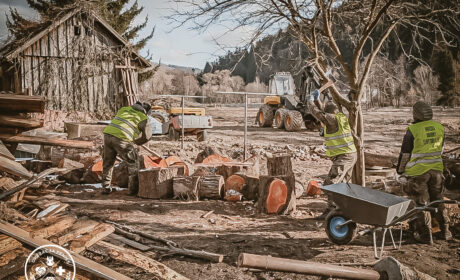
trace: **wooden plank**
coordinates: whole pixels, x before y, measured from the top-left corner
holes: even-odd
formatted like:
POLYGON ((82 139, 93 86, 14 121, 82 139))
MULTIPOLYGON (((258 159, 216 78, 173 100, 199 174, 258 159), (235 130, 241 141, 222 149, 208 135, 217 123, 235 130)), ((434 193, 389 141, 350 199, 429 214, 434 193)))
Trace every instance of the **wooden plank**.
POLYGON ((0 157, 0 170, 4 171, 22 178, 28 178, 26 179, 32 178, 33 174, 26 169, 20 164, 19 163, 1 156, 0 157))
POLYGON ((61 236, 56 237, 53 241, 54 241, 60 245, 62 245, 74 239, 83 234, 93 231, 95 227, 99 224, 99 222, 92 220, 87 219, 83 219, 78 221, 70 228, 68 232, 67 232, 61 236))
POLYGON ((11 153, 4 145, 2 141, 0 139, 0 156, 4 156, 3 157, 11 160, 15 160, 15 158, 11 153))
POLYGON ((43 120, 29 119, 19 116, 12 116, 0 115, 0 123, 4 126, 13 127, 28 128, 33 129, 31 128, 36 128, 43 127, 43 120))
POLYGON ((16 143, 35 144, 53 146, 70 147, 75 148, 90 149, 94 147, 94 143, 90 141, 70 140, 51 138, 42 137, 34 136, 16 135, 16 136, 4 134, 0 134, 0 140, 6 143, 16 143))
MULTIPOLYGON (((132 279, 119 273, 109 268, 95 262, 78 254, 73 252, 69 252, 72 256, 78 268, 87 271, 105 279, 116 280, 130 280, 132 279)), ((47 240, 42 238, 34 238, 30 237, 29 233, 26 231, 3 221, 0 221, 0 232, 12 237, 17 240, 35 248, 40 246, 49 245, 57 245, 47 240)), ((61 256, 57 255, 55 256, 59 258, 61 256)))
POLYGON ((110 234, 108 237, 117 241, 125 244, 131 247, 141 251, 147 251, 151 249, 149 246, 143 244, 138 242, 124 237, 117 234, 110 234))
POLYGON ((111 225, 103 223, 95 227, 93 231, 89 233, 84 235, 80 238, 75 240, 70 244, 69 249, 73 251, 74 252, 79 253, 83 251, 96 243, 111 234, 115 231, 115 228, 111 225))
POLYGON ((44 113, 45 105, 45 101, 44 97, 40 96, 15 95, 13 94, 0 94, 0 111, 3 112, 7 111, 12 112, 25 112, 30 113, 35 112, 40 113, 44 113))
POLYGON ((127 248, 123 248, 103 241, 99 241, 96 245, 92 246, 89 250, 96 253, 109 256, 116 260, 124 262, 135 266, 141 268, 146 271, 153 274, 159 278, 164 279, 186 280, 189 279, 180 274, 161 263, 151 258, 144 254, 132 249, 127 248))

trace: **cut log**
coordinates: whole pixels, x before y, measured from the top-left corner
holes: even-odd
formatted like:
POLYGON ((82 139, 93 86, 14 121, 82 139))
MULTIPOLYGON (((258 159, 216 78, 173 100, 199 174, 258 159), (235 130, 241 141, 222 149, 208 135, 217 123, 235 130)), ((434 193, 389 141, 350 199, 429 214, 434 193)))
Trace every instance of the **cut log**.
POLYGON ((179 176, 173 178, 173 192, 174 198, 178 198, 186 200, 191 200, 198 201, 199 199, 199 193, 198 188, 200 177, 198 176, 179 176))
POLYGON ((173 178, 177 176, 182 176, 184 173, 184 167, 172 166, 174 167, 162 168, 158 168, 144 169, 139 171, 139 190, 138 197, 159 199, 162 198, 169 198, 173 196, 173 178))
POLYGON ((79 162, 74 161, 67 158, 62 158, 58 165, 58 168, 64 168, 68 170, 69 171, 76 169, 84 168, 84 164, 79 162))
POLYGON ((152 156, 150 156, 142 155, 141 158, 142 158, 141 163, 141 168, 145 169, 154 168, 167 168, 168 166, 167 162, 164 159, 152 156))
POLYGON ((226 181, 230 176, 231 176, 236 173, 239 173, 243 171, 243 166, 227 165, 221 165, 217 167, 216 175, 222 175, 226 181))
POLYGON ((205 147, 203 151, 198 154, 195 160, 195 163, 202 163, 204 159, 211 155, 216 154, 217 154, 217 152, 215 148, 207 146, 208 147, 205 147))
POLYGON ((14 95, 12 94, 0 94, 0 112, 19 112, 30 113, 34 112, 39 113, 44 113, 45 103, 45 98, 41 96, 14 95))
POLYGON ((271 214, 287 214, 291 212, 296 210, 295 181, 294 176, 261 176, 259 183, 259 197, 257 205, 259 212, 271 214))
POLYGON ((216 199, 221 199, 222 197, 223 191, 223 187, 225 183, 223 177, 220 175, 208 175, 210 176, 205 176, 201 177, 199 185, 199 196, 201 200, 201 198, 216 199))
POLYGON ((79 253, 83 251, 114 232, 115 228, 111 225, 103 223, 95 227, 93 231, 84 235, 80 238, 72 241, 69 247, 70 250, 76 253, 79 253))
POLYGON ((106 126, 105 124, 87 123, 71 123, 65 122, 64 125, 64 130, 67 134, 67 138, 70 139, 74 139, 74 138, 90 136, 97 135, 102 135, 102 133, 106 126))
POLYGON ((213 154, 205 158, 202 162, 203 164, 218 163, 230 162, 231 160, 227 158, 217 154, 213 154))
POLYGON ((0 125, 8 127, 22 128, 31 129, 42 127, 43 127, 43 120, 29 119, 26 118, 18 115, 12 116, 0 115, 0 125))
POLYGON ((398 158, 396 155, 380 153, 375 153, 367 152, 368 151, 364 152, 365 160, 365 166, 367 169, 378 166, 381 167, 391 168, 396 166, 397 164, 398 158))
POLYGON ((293 175, 291 156, 288 154, 276 154, 272 157, 268 157, 267 160, 267 165, 268 175, 271 176, 289 176, 293 175))
MULTIPOLYGON (((129 280, 132 279, 119 273, 109 268, 88 259, 76 253, 70 252, 77 266, 77 269, 81 269, 92 273, 96 276, 106 279, 129 280)), ((0 232, 10 236, 17 240, 35 248, 45 245, 54 245, 54 243, 42 238, 31 238, 28 232, 10 224, 0 221, 0 232)), ((59 253, 54 256, 60 258, 59 253)))
POLYGON ((86 149, 90 149, 94 147, 94 143, 90 141, 72 140, 68 140, 42 137, 34 136, 16 135, 16 136, 4 134, 0 134, 0 140, 6 143, 14 143, 37 144, 42 145, 57 146, 68 147, 86 149))
POLYGON ((51 240, 56 243, 60 245, 63 245, 68 242, 76 238, 81 235, 88 233, 94 230, 94 228, 100 223, 98 222, 93 220, 87 219, 81 219, 71 226, 66 233, 59 236, 51 240))
POLYGON ((22 129, 15 127, 8 127, 0 126, 0 134, 7 134, 14 135, 22 133, 22 132, 28 130, 26 129, 22 129))
POLYGON ((160 279, 166 279, 185 280, 189 279, 185 277, 166 266, 159 262, 154 260, 146 255, 135 250, 127 248, 124 248, 102 241, 88 249, 95 253, 105 256, 109 256, 115 260, 127 263, 133 265, 153 274, 160 279))
POLYGON ((243 197, 247 200, 257 200, 257 199, 259 195, 259 181, 260 181, 259 177, 256 177, 238 173, 238 174, 235 175, 238 175, 245 179, 243 180, 245 181, 244 186, 242 190, 243 197))

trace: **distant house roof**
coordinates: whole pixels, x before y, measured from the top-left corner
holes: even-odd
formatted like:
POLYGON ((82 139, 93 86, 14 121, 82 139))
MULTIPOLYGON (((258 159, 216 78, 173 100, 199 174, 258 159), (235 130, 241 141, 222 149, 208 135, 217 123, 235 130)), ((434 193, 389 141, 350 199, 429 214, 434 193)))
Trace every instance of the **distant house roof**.
MULTIPOLYGON (((83 8, 79 8, 71 11, 60 18, 52 22, 46 27, 45 27, 39 32, 24 43, 11 50, 7 50, 7 52, 4 56, 7 60, 11 60, 15 58, 23 51, 32 45, 53 30, 70 18, 80 12, 82 12, 94 18, 98 22, 112 35, 123 45, 127 47, 132 45, 124 38, 109 24, 103 19, 91 11, 87 11, 82 9, 83 8)), ((138 52, 132 49, 132 54, 139 59, 140 64, 146 67, 150 67, 152 66, 150 62, 138 54, 138 52)))

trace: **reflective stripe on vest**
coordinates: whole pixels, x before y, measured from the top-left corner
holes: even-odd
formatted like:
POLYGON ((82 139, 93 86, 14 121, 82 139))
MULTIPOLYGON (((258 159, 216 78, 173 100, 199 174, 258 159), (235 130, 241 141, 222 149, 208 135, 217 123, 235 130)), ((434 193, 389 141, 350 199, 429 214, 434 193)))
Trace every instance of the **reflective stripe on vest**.
POLYGON ((139 123, 147 119, 147 117, 144 113, 136 110, 130 106, 128 107, 124 107, 119 110, 116 115, 112 120, 110 124, 105 128, 103 132, 114 136, 122 140, 131 142, 139 136, 140 132, 138 126, 139 123))
POLYGON ((408 127, 414 138, 414 146, 411 153, 411 157, 405 168, 405 174, 408 176, 416 176, 421 175, 431 170, 437 170, 442 172, 444 168, 442 158, 442 154, 444 135, 444 128, 440 123, 430 120, 417 123, 408 127))
POLYGON ((325 134, 326 156, 333 157, 342 154, 351 153, 356 152, 356 149, 347 117, 343 113, 339 113, 335 115, 338 126, 338 131, 330 134, 327 131, 327 127, 325 130, 325 134))

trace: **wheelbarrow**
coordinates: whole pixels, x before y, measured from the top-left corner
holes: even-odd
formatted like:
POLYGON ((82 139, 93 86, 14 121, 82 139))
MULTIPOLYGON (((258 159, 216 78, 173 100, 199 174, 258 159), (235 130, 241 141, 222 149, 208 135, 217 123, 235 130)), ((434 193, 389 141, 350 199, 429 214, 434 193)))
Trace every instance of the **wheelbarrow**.
MULTIPOLYGON (((322 187, 322 189, 336 205, 336 209, 330 212, 326 219, 326 232, 330 240, 334 243, 340 245, 344 245, 349 243, 357 236, 357 224, 365 224, 373 226, 372 229, 364 231, 360 236, 372 231, 375 258, 379 259, 383 255, 386 233, 389 232, 394 248, 397 249, 393 236, 392 227, 399 225, 404 221, 415 219, 415 215, 423 211, 437 211, 437 206, 442 203, 458 203, 454 200, 438 200, 422 207, 409 208, 411 200, 406 198, 348 183, 339 183, 322 187), (377 243, 376 232, 383 231, 382 243, 380 253, 377 252, 377 243)), ((402 227, 400 227, 399 247, 401 246, 402 238, 402 227)))

